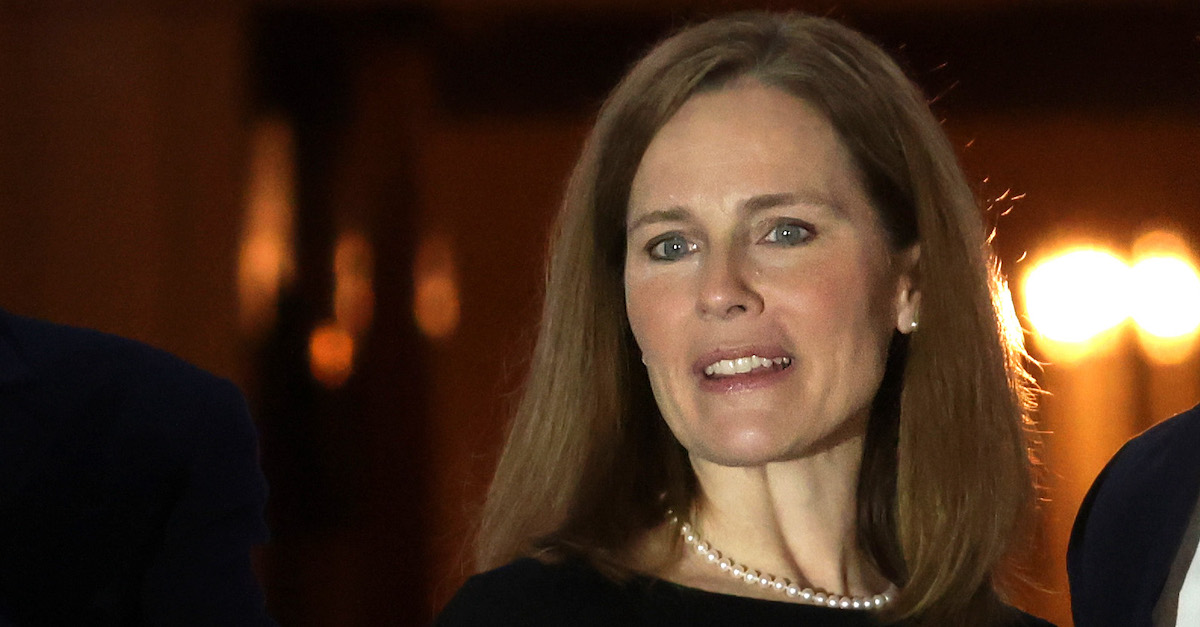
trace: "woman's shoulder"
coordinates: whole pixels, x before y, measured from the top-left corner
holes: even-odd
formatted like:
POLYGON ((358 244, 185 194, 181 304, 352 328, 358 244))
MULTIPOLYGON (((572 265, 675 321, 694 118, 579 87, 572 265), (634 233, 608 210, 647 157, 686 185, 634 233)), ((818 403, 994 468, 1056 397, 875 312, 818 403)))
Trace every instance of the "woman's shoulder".
POLYGON ((1006 606, 1006 609, 1011 612, 1012 619, 1005 622, 1012 627, 1057 627, 1055 624, 1036 616, 1029 614, 1014 607, 1006 606))
MULTIPOLYGON (((766 625, 801 624, 823 626, 860 627, 879 624, 867 613, 733 596, 683 587, 646 577, 635 577, 623 583, 609 579, 584 560, 573 557, 553 562, 524 558, 472 577, 462 586, 435 621, 435 627, 570 625, 576 627, 619 625, 708 625, 727 624, 739 617, 753 617, 756 623, 766 625)), ((1052 623, 1008 607, 1011 618, 1001 622, 1011 627, 1055 627, 1052 623)))
POLYGON ((1038 617, 1022 612, 1020 614, 1020 620, 1017 624, 1018 627, 1057 627, 1054 623, 1038 617))
POLYGON ((620 624, 622 615, 627 609, 621 586, 609 580, 582 561, 572 560, 550 563, 531 558, 523 558, 496 569, 476 575, 468 579, 443 610, 435 622, 435 627, 461 627, 477 625, 553 625, 568 624, 575 626, 620 624))

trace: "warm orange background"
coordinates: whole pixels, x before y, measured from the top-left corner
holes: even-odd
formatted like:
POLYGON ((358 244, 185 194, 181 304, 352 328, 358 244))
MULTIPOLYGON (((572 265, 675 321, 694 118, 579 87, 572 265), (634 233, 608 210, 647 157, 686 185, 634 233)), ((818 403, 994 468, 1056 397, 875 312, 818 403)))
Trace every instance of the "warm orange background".
MULTIPOLYGON (((461 558, 523 372, 536 323, 545 237, 570 165, 604 92, 644 47, 686 19, 741 7, 801 8, 842 17, 900 54, 936 103, 984 202, 1003 196, 991 213, 1000 226, 996 246, 1015 287, 1032 260, 1066 242, 1093 241, 1124 252, 1144 229, 1165 227, 1200 242, 1200 47, 1200 12, 1191 1, 1096 0, 1070 3, 954 2, 947 0, 804 2, 586 0, 267 1, 53 0, 0 5, 0 305, 15 312, 112 331, 160 346, 241 383, 256 410, 272 497, 269 515, 274 537, 258 561, 273 613, 286 625, 425 624, 466 575, 461 558), (254 185, 266 185, 292 213, 284 216, 289 279, 256 319, 239 300, 239 266, 254 185), (331 319, 339 321, 314 346, 327 370, 315 381, 308 360, 310 334, 331 319), (256 137, 284 156, 284 173, 258 164, 256 137), (334 253, 341 233, 363 236, 343 263, 335 273, 334 253)), ((1149 364, 1126 329, 1090 360, 1043 368, 1043 538, 1026 559, 1034 585, 1014 601, 1065 626, 1070 624, 1063 562, 1069 523, 1091 479, 1126 438, 1200 399, 1198 358, 1171 367, 1149 364)))

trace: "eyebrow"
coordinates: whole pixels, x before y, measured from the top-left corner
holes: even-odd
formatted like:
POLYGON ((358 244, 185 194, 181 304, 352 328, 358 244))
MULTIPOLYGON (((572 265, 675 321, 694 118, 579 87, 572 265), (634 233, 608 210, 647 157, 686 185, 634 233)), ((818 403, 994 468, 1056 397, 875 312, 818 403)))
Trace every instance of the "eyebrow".
MULTIPOLYGON (((800 194, 788 192, 757 195, 744 201, 739 208, 739 213, 750 214, 777 207, 796 205, 806 205, 819 207, 840 214, 840 207, 823 196, 811 194, 800 194)), ((693 215, 686 207, 678 205, 666 209, 647 212, 630 221, 627 227, 628 234, 645 225, 663 222, 677 222, 686 221, 693 215)))
POLYGON ((752 214, 764 210, 781 206, 787 206, 801 203, 800 199, 795 193, 777 193, 773 194, 760 195, 752 197, 744 202, 741 207, 742 213, 752 214))
POLYGON ((627 233, 631 233, 644 225, 665 222, 678 222, 687 221, 692 215, 688 209, 682 206, 675 206, 667 209, 651 211, 643 214, 630 222, 627 226, 627 233))

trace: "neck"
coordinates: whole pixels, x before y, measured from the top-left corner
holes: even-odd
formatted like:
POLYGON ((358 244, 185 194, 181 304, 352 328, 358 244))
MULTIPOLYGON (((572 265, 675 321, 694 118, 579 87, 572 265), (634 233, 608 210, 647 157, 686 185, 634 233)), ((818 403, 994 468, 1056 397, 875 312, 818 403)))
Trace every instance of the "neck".
POLYGON ((702 491, 691 516, 696 529, 712 546, 750 567, 840 594, 867 595, 882 591, 888 584, 858 549, 856 492, 863 445, 862 438, 854 436, 808 457, 751 467, 726 467, 695 458, 691 459, 702 491))

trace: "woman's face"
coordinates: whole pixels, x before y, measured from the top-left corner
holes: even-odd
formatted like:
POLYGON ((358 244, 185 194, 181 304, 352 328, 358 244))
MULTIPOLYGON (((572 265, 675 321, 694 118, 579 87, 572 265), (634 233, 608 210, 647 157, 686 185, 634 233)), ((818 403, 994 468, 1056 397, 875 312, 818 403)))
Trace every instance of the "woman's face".
POLYGON ((883 376, 887 348, 894 329, 907 331, 917 304, 910 274, 916 258, 915 248, 895 254, 842 144, 825 118, 801 99, 751 80, 692 97, 651 141, 633 181, 627 218, 628 238, 624 279, 629 320, 646 364, 657 403, 671 430, 692 455, 723 465, 751 465, 800 457, 864 432, 869 408, 883 376))

